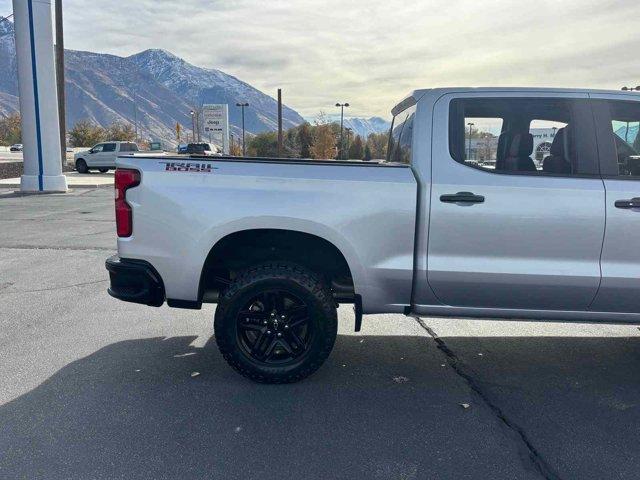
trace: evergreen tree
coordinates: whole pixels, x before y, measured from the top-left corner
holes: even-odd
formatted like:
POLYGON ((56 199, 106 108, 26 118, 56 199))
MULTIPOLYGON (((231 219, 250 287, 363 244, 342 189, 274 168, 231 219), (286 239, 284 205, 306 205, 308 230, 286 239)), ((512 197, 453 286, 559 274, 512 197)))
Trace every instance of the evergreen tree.
POLYGON ((388 133, 373 133, 368 136, 366 144, 369 146, 372 158, 379 159, 384 159, 386 158, 388 139, 388 133))
POLYGON ((363 159, 364 153, 364 145, 362 139, 358 134, 355 138, 351 144, 349 148, 348 155, 350 159, 359 159, 357 160, 363 159))
POLYGON ((368 142, 367 143, 364 150, 364 155, 363 160, 368 161, 370 161, 372 158, 372 154, 371 149, 368 142))
POLYGON ((300 136, 299 134, 300 128, 295 127, 290 129, 283 132, 283 156, 291 158, 299 158, 301 150, 300 136))
POLYGON ((249 156, 264 157, 277 157, 278 149, 277 132, 264 132, 254 136, 248 141, 247 152, 249 156))

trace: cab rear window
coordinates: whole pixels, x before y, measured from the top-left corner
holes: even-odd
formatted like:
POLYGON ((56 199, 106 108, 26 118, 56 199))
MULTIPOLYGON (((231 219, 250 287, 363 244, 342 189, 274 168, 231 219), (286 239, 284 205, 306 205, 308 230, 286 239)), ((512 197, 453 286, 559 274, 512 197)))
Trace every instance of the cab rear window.
POLYGON ((408 108, 394 116, 389 136, 388 155, 387 161, 391 162, 409 164, 411 163, 412 153, 413 127, 416 110, 416 105, 408 108))
POLYGON ((122 143, 120 149, 121 152, 133 152, 138 151, 138 147, 137 144, 133 143, 122 143))

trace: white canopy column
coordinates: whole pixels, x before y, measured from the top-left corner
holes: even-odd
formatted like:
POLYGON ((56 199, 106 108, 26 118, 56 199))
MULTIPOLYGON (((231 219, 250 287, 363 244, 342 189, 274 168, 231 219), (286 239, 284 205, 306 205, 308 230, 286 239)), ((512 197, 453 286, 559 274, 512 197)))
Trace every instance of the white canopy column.
POLYGON ((21 179, 21 192, 67 192, 66 178, 62 173, 60 154, 61 150, 60 140, 52 26, 51 0, 13 0, 15 34, 18 72, 24 165, 24 173, 21 179))

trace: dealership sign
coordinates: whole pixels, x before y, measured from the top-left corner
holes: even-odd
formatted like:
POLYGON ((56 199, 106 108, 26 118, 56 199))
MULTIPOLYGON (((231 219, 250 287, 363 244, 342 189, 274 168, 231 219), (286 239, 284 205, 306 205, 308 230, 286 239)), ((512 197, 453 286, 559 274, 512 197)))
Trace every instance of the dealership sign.
POLYGON ((229 133, 228 104, 204 104, 203 108, 204 130, 205 138, 221 148, 225 154, 229 154, 229 133))

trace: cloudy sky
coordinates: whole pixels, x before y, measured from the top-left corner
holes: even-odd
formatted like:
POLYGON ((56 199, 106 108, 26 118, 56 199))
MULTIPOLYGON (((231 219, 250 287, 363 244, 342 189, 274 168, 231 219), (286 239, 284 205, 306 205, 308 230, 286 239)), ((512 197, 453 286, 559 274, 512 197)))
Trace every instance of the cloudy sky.
MULTIPOLYGON (((350 114, 354 116, 377 115, 388 117, 390 108, 409 91, 415 88, 458 85, 487 86, 576 86, 610 88, 640 84, 640 35, 637 0, 526 1, 430 0, 416 1, 398 0, 64 0, 66 48, 127 55, 149 48, 164 48, 196 65, 221 69, 274 96, 276 87, 283 87, 285 102, 305 116, 313 116, 320 110, 331 113, 337 100, 351 102, 350 114)), ((0 0, 0 15, 11 11, 11 0, 0 0)))

